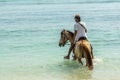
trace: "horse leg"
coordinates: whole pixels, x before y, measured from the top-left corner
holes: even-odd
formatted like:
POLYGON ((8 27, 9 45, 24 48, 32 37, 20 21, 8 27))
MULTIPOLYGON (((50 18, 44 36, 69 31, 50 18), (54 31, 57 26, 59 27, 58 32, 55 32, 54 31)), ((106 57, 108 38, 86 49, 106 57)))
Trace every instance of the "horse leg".
POLYGON ((93 48, 91 44, 90 43, 91 49, 92 60, 93 58, 94 60, 93 49, 93 48))
POLYGON ((75 60, 78 58, 75 56, 75 53, 73 57, 72 55, 74 61, 75 60))
POLYGON ((91 50, 92 59, 94 59, 93 50, 91 50))
POLYGON ((86 60, 86 66, 88 66, 88 63, 87 58, 84 50, 84 57, 86 60))
POLYGON ((89 66, 89 70, 92 70, 93 68, 93 66, 89 66))
POLYGON ((88 66, 88 62, 86 60, 86 66, 88 66))
POLYGON ((92 53, 86 48, 88 47, 84 47, 85 52, 84 55, 86 59, 86 64, 89 68, 90 71, 91 69, 92 71, 93 67, 92 57, 90 53, 92 53))
POLYGON ((78 62, 82 64, 83 66, 83 61, 82 63, 81 58, 78 58, 78 62))
POLYGON ((75 48, 73 48, 73 57, 72 55, 74 61, 75 60, 78 58, 75 56, 75 48))

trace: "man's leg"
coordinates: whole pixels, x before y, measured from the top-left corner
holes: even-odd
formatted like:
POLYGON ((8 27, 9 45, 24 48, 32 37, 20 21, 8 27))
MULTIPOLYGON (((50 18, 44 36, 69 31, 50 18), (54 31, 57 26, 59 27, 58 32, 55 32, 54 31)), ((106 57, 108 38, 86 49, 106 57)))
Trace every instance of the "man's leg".
POLYGON ((68 55, 63 58, 68 59, 70 58, 70 54, 73 49, 75 45, 76 44, 72 44, 69 49, 68 55))

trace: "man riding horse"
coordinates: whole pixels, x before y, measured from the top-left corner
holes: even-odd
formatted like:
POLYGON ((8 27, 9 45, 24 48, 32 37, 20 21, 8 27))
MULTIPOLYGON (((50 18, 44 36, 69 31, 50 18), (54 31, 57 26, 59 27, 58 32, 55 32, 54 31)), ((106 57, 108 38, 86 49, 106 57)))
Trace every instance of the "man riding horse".
POLYGON ((68 55, 63 58, 68 59, 69 59, 71 51, 73 50, 74 56, 74 60, 78 60, 79 62, 79 63, 83 64, 81 60, 83 58, 87 59, 86 60, 86 66, 88 66, 89 70, 92 70, 93 68, 93 63, 92 59, 94 58, 93 54, 92 47, 88 40, 87 39, 87 35, 86 37, 87 28, 86 30, 85 25, 82 21, 81 23, 81 19, 79 15, 75 15, 75 19, 74 17, 76 24, 74 26, 74 31, 75 29, 74 33, 71 32, 67 30, 63 30, 61 33, 61 37, 59 42, 59 46, 64 46, 68 40, 69 42, 70 40, 71 45, 69 49, 68 55))
MULTIPOLYGON (((75 22, 74 29, 74 35, 72 40, 71 45, 69 49, 68 55, 63 58, 68 59, 70 58, 70 54, 74 47, 77 41, 83 40, 87 40, 87 34, 86 36, 87 30, 84 22, 81 22, 81 18, 80 15, 75 15, 75 17, 74 17, 76 24, 75 22)), ((92 53, 92 58, 94 58, 93 53, 93 51, 91 51, 92 53)), ((92 45, 91 48, 92 50, 92 45)), ((75 59, 75 56, 74 57, 75 59)))

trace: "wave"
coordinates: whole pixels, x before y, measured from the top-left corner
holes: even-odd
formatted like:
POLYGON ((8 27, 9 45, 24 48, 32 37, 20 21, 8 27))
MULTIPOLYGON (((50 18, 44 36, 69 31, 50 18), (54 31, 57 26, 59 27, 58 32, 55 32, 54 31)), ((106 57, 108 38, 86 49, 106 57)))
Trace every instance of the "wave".
POLYGON ((70 1, 66 0, 58 0, 60 1, 56 0, 49 0, 51 1, 47 0, 19 0, 21 1, 15 0, 0 0, 0 3, 5 3, 9 2, 18 3, 23 3, 32 4, 30 3, 35 4, 78 4, 91 3, 113 3, 120 2, 119 0, 68 0, 70 1))

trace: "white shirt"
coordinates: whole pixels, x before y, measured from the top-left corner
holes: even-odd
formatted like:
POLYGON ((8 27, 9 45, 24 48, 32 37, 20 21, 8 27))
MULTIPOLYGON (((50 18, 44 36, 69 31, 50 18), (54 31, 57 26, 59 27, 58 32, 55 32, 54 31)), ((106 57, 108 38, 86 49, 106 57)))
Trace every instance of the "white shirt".
MULTIPOLYGON (((78 23, 77 22, 74 26, 74 30, 77 30, 77 35, 76 33, 75 41, 74 42, 78 41, 80 37, 87 37, 86 34, 85 29, 78 23)), ((86 24, 83 22, 79 22, 85 27, 86 27, 86 24)))

